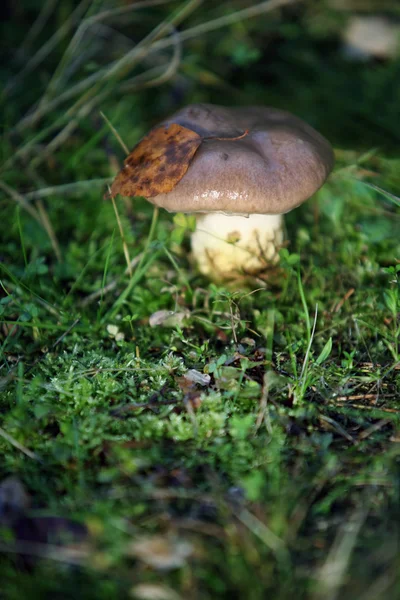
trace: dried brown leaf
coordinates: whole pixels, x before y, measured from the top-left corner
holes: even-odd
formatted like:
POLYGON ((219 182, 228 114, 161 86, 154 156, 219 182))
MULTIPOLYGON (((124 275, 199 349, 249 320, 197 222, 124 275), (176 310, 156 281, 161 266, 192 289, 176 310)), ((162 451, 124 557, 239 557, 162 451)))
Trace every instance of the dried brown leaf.
POLYGON ((171 588, 166 586, 162 584, 154 583, 141 583, 133 587, 131 591, 131 595, 138 600, 182 600, 182 596, 181 596, 171 588))
POLYGON ((153 130, 139 142, 125 160, 123 169, 119 173, 114 180, 110 192, 106 197, 113 197, 118 194, 125 196, 141 196, 148 198, 171 191, 182 178, 186 172, 195 153, 202 141, 202 137, 197 133, 178 124, 172 124, 168 127, 161 127, 153 130))
POLYGON ((162 193, 169 193, 182 178, 188 169, 195 154, 202 142, 210 139, 230 141, 237 141, 249 134, 247 129, 239 136, 230 138, 208 137, 203 137, 192 130, 178 124, 174 123, 166 127, 161 127, 154 129, 137 144, 125 160, 123 169, 119 172, 113 182, 109 193, 105 194, 105 198, 113 198, 118 194, 129 197, 136 196, 142 196, 146 198, 150 198, 162 193))
POLYGON ((198 384, 201 386, 209 386, 211 381, 210 375, 205 373, 200 372, 194 369, 189 369, 182 377, 189 383, 198 384))
POLYGON ((143 537, 130 543, 127 549, 127 555, 136 557, 154 569, 166 571, 179 568, 185 565, 187 560, 194 552, 194 548, 192 544, 185 540, 174 537, 157 535, 143 537))
POLYGON ((185 310, 177 312, 173 311, 165 310, 160 310, 152 314, 149 318, 149 325, 153 328, 159 326, 167 327, 171 327, 182 326, 183 323, 190 315, 189 311, 185 310))

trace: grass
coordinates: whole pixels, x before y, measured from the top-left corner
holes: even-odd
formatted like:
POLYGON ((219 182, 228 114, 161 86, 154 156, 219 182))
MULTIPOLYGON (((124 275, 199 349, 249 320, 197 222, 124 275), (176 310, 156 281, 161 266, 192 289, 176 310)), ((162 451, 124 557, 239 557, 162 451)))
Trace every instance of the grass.
MULTIPOLYGON (((400 93, 395 78, 400 60, 354 66, 341 56, 340 31, 348 15, 324 5, 318 13, 310 0, 300 11, 291 7, 268 13, 264 2, 256 19, 243 2, 225 3, 205 10, 203 3, 146 2, 140 17, 128 5, 85 2, 44 6, 36 26, 21 43, 20 58, 11 49, 25 22, 2 29, 2 42, 11 57, 5 76, 1 177, 0 422, 0 569, 3 598, 141 598, 218 598, 391 599, 400 597, 398 569, 400 403, 400 301, 399 122, 393 118, 400 93), (107 120, 129 148, 164 114, 189 101, 222 101, 229 103, 268 103, 293 110, 331 137, 338 161, 329 182, 306 205, 287 215, 288 247, 281 250, 281 280, 268 288, 258 282, 244 290, 217 286, 198 274, 189 256, 190 219, 155 212, 144 200, 105 202, 101 196, 125 155, 107 120), (24 509, 24 491, 13 481, 14 502, 6 503, 5 481, 14 475, 30 497, 30 509, 24 509), (42 517, 61 517, 61 526, 76 543, 61 543, 56 524, 42 517), (83 540, 77 533, 78 523, 85 526, 83 540)), ((34 6, 14 18, 33 20, 34 6)))

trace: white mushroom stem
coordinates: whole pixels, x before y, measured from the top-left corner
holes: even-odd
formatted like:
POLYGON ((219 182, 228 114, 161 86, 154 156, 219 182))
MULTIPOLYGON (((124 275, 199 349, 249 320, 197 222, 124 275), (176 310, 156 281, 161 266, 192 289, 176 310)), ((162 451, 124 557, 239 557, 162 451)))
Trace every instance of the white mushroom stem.
POLYGON ((191 238, 192 252, 201 272, 214 280, 233 279, 244 274, 256 274, 278 261, 278 251, 284 239, 282 215, 268 215, 254 214, 247 216, 228 215, 217 213, 197 214, 197 227, 191 238))

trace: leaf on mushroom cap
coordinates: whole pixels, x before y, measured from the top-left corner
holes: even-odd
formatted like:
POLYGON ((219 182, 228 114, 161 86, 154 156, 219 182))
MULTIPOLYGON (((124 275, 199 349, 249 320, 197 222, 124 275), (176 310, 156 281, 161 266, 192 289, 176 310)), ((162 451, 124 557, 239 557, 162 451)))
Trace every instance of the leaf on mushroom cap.
POLYGON ((234 108, 207 104, 194 104, 183 108, 162 123, 165 127, 178 124, 191 129, 208 141, 200 145, 191 162, 190 167, 169 193, 160 193, 149 201, 171 212, 245 214, 283 214, 298 206, 317 191, 322 185, 333 167, 334 159, 332 148, 327 140, 308 124, 290 113, 270 107, 251 106, 234 108), (233 137, 244 131, 248 132, 246 136, 233 137))
POLYGON ((106 197, 113 197, 118 193, 124 196, 141 196, 149 198, 171 191, 187 171, 191 160, 202 141, 202 137, 194 131, 178 124, 172 124, 154 129, 137 144, 124 162, 124 166, 114 180, 110 192, 106 197))

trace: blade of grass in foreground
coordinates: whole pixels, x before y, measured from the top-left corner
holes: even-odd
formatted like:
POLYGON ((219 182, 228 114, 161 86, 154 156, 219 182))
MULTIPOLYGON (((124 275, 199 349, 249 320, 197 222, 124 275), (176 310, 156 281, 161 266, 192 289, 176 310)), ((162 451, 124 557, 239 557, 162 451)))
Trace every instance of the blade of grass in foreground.
POLYGON ((378 192, 379 193, 391 202, 397 206, 400 207, 400 198, 390 193, 378 186, 377 185, 366 182, 362 182, 364 185, 378 192))
POLYGON ((150 256, 148 256, 149 247, 154 238, 158 218, 159 210, 156 206, 153 211, 153 215, 149 233, 141 259, 129 283, 126 288, 121 294, 112 307, 109 312, 105 315, 104 320, 111 319, 114 317, 120 307, 127 298, 137 284, 142 278, 150 264, 158 257, 159 252, 155 252, 150 256), (144 261, 148 258, 146 265, 144 261))

